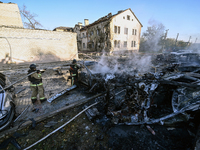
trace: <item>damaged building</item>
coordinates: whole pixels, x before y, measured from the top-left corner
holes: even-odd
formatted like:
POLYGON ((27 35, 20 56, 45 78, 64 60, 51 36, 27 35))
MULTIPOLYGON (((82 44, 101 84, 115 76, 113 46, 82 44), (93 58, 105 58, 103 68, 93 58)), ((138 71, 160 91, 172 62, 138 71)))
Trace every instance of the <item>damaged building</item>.
POLYGON ((74 30, 77 34, 78 51, 79 50, 84 52, 88 51, 97 52, 102 52, 103 49, 107 52, 112 53, 118 51, 133 51, 138 52, 139 48, 140 41, 140 37, 142 24, 130 8, 129 9, 118 11, 118 13, 113 15, 110 13, 107 15, 98 19, 98 20, 90 24, 88 19, 84 19, 84 26, 79 21, 79 23, 75 25, 74 30))

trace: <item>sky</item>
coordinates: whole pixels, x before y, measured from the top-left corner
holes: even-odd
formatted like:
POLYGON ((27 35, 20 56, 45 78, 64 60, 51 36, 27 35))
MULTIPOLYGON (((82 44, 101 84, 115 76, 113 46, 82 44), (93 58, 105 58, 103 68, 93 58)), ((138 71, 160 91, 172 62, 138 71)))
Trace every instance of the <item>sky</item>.
POLYGON ((148 26, 152 25, 148 23, 152 20, 157 23, 162 23, 165 27, 166 31, 169 28, 167 38, 176 38, 179 32, 178 40, 189 41, 189 37, 191 36, 190 42, 195 43, 200 43, 200 21, 199 17, 200 15, 200 10, 199 8, 200 4, 200 0, 55 0, 57 1, 45 0, 0 0, 4 3, 10 2, 18 4, 18 7, 21 8, 24 4, 30 12, 38 15, 35 19, 39 21, 43 25, 42 29, 52 30, 57 27, 62 26, 70 27, 74 27, 78 22, 82 22, 84 26, 84 19, 89 19, 89 23, 91 23, 106 15, 111 12, 112 14, 116 14, 120 10, 124 10, 130 8, 134 13, 143 25, 142 29, 142 33, 146 31, 148 26))

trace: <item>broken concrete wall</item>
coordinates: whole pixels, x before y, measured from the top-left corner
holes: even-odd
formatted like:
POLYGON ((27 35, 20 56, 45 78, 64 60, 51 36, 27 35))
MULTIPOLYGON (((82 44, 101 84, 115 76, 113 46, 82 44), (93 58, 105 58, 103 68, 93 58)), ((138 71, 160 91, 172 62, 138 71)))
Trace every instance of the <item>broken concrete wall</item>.
POLYGON ((72 58, 77 58, 78 56, 76 36, 78 34, 71 32, 60 32, 44 30, 33 30, 29 29, 13 28, 9 28, 1 27, 0 30, 0 60, 3 61, 6 57, 7 56, 11 57, 13 61, 20 62, 44 62, 61 61, 68 60, 72 58))
POLYGON ((141 29, 142 25, 139 22, 136 17, 132 12, 132 11, 128 9, 122 13, 119 14, 113 17, 110 24, 110 29, 111 35, 110 40, 111 38, 112 47, 111 51, 122 51, 126 50, 137 51, 138 53, 140 43, 140 39, 141 29), (125 28, 127 28, 128 29, 127 34, 125 34, 125 28), (117 32, 116 34, 115 27, 117 28, 117 32), (127 43, 125 47, 124 42, 126 42, 127 43), (119 28, 121 29, 118 29, 119 28))

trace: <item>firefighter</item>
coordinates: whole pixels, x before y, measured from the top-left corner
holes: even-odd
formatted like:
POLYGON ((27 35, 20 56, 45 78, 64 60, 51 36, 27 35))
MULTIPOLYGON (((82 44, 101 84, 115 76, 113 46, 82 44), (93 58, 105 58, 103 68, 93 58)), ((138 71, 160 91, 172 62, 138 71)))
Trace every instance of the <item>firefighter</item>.
POLYGON ((76 60, 75 58, 72 62, 72 65, 70 65, 70 70, 69 68, 71 80, 71 84, 73 87, 74 84, 78 86, 78 69, 79 69, 81 68, 77 65, 76 60))
POLYGON ((36 72, 29 76, 28 77, 29 81, 31 82, 30 84, 30 88, 32 92, 31 99, 32 103, 35 104, 37 100, 37 96, 39 93, 40 102, 42 103, 46 101, 47 100, 44 95, 44 90, 42 80, 41 74, 40 70, 38 70, 36 71, 36 64, 31 64, 30 67, 29 71, 28 69, 28 74, 33 73, 31 72, 36 72))

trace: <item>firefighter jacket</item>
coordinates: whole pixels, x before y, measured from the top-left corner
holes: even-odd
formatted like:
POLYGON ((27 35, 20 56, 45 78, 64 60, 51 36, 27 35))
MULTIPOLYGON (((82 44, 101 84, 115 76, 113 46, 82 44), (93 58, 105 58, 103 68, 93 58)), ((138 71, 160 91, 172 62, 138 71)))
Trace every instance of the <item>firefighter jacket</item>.
POLYGON ((70 69, 69 69, 71 77, 72 76, 78 76, 78 69, 80 68, 77 64, 74 64, 70 65, 70 69))
MULTIPOLYGON (((36 72, 34 73, 28 77, 29 81, 31 82, 31 86, 36 86, 36 85, 40 86, 38 85, 43 85, 42 80, 41 73, 40 72, 36 72)), ((28 73, 29 74, 32 72, 34 72, 34 70, 29 70, 28 73)))

